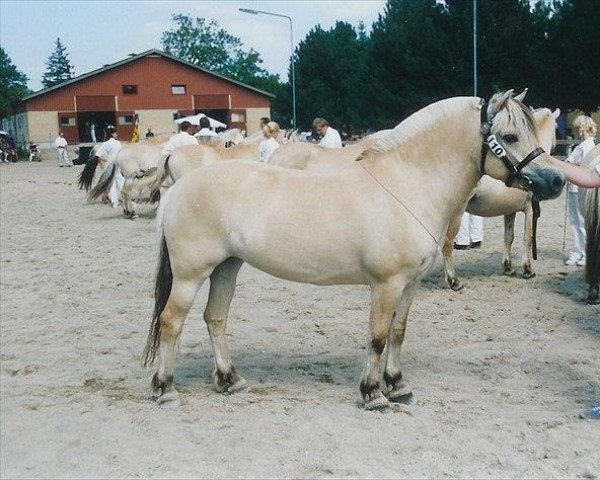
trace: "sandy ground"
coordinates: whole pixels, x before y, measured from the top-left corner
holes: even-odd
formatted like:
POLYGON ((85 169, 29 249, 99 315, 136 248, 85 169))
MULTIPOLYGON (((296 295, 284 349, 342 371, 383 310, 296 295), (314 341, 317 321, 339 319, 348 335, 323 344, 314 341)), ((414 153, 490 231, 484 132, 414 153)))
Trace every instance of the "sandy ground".
MULTIPOLYGON (((1 478, 597 478, 600 474, 600 422, 578 418, 584 408, 600 401, 600 308, 586 305, 582 268, 562 266, 564 197, 543 204, 535 279, 501 277, 502 218, 485 220, 485 242, 481 249, 456 253, 457 270, 468 286, 459 294, 445 288, 440 264, 423 284, 412 308, 403 355, 403 371, 415 394, 412 404, 389 413, 366 412, 359 407, 358 383, 364 357, 369 301, 366 286, 318 287, 277 280, 247 266, 242 267, 229 321, 230 346, 238 371, 250 382, 249 390, 228 397, 211 389, 212 354, 202 316, 207 288, 202 289, 184 328, 174 377, 182 395, 182 407, 168 410, 155 406, 149 386, 152 371, 142 369, 140 361, 152 309, 156 249, 152 208, 144 207, 138 220, 126 220, 110 206, 86 203, 75 182, 82 167, 58 168, 54 162, 1 164, 1 478)), ((522 234, 522 215, 518 216, 517 239, 522 234)), ((514 249, 520 264, 520 239, 514 249)))

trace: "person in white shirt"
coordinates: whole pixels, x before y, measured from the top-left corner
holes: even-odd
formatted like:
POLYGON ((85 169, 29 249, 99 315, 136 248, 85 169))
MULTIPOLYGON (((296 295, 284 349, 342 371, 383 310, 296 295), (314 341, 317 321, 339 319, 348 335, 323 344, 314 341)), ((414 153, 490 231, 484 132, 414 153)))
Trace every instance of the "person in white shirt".
POLYGON ((67 166, 72 168, 73 164, 69 158, 67 150, 68 141, 64 138, 64 134, 61 130, 58 137, 55 140, 54 144, 57 149, 58 153, 58 159, 59 167, 67 166))
POLYGON ((218 134, 213 131, 208 117, 201 117, 199 123, 200 130, 193 137, 197 138, 200 144, 211 144, 215 138, 218 138, 218 134))
MULTIPOLYGON (((106 134, 110 138, 100 146, 96 152, 96 156, 103 159, 107 162, 116 161, 116 155, 121 148, 121 144, 118 140, 118 134, 114 126, 108 126, 106 129, 106 134)), ((109 198, 111 203, 114 208, 118 208, 120 200, 120 193, 124 183, 124 177, 117 163, 114 179, 109 192, 109 198)))
POLYGON ((318 135, 321 139, 318 145, 328 148, 342 148, 342 143, 341 138, 338 131, 329 125, 328 121, 322 118, 315 118, 313 122, 313 128, 318 135))
POLYGON ((197 145, 198 143, 197 139, 188 132, 192 126, 190 122, 184 121, 179 125, 180 132, 174 135, 164 144, 161 152, 163 157, 167 157, 171 155, 175 149, 181 146, 193 144, 197 145))
POLYGON ((276 122, 270 121, 262 127, 263 135, 266 138, 259 145, 259 153, 260 161, 264 163, 268 163, 268 160, 274 151, 280 147, 279 142, 275 139, 279 136, 280 128, 276 122))
MULTIPOLYGON (((565 265, 576 265, 581 266, 585 265, 585 256, 586 236, 584 220, 579 208, 578 191, 578 185, 570 181, 567 188, 568 196, 568 209, 570 224, 572 230, 574 241, 569 257, 565 261, 565 265)), ((591 117, 584 115, 580 115, 573 121, 573 128, 578 138, 583 140, 573 151, 566 160, 567 164, 582 165, 583 160, 588 152, 595 147, 594 138, 597 132, 597 128, 595 123, 591 117)))

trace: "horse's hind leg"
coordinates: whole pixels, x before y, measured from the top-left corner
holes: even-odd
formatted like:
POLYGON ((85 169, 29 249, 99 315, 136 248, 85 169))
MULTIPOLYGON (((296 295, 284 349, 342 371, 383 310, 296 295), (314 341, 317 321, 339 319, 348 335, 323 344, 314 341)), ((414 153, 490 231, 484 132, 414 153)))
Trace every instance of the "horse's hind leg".
POLYGON ((185 281, 174 279, 167 303, 159 317, 160 329, 159 363, 157 371, 152 380, 152 386, 154 390, 162 390, 157 400, 160 405, 167 404, 178 401, 178 394, 173 384, 173 376, 177 342, 183 327, 184 321, 192 305, 195 296, 204 278, 201 278, 189 281, 185 281))
POLYGON ((124 184, 121 193, 122 200, 124 213, 126 217, 131 218, 131 219, 136 218, 135 213, 133 209, 132 199, 133 187, 133 182, 127 179, 124 184))
POLYGON ((522 262, 523 278, 528 279, 532 278, 536 275, 532 267, 533 232, 534 214, 531 201, 529 201, 524 210, 525 217, 522 262))
POLYGON ((388 338, 384 376, 387 387, 386 397, 393 402, 407 402, 412 396, 411 388, 403 379, 400 367, 400 357, 401 347, 404 339, 408 315, 411 306, 416 292, 416 282, 406 287, 403 293, 388 334, 388 338))
POLYGON ((514 229, 516 213, 512 213, 504 216, 504 243, 503 268, 503 274, 507 276, 515 276, 516 272, 512 266, 511 254, 511 250, 512 244, 514 240, 514 229))
POLYGON ((215 268, 210 277, 210 288, 208 302, 204 313, 204 317, 209 333, 215 360, 215 369, 212 376, 215 389, 219 392, 226 392, 231 393, 244 389, 247 385, 247 381, 238 375, 231 360, 225 333, 229 309, 235 290, 237 274, 244 261, 234 257, 230 257, 215 268))

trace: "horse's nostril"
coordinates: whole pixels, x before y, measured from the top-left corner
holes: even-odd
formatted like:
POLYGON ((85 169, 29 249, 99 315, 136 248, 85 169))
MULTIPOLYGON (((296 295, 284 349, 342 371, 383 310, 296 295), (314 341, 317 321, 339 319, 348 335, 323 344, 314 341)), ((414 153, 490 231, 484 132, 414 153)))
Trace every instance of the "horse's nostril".
POLYGON ((562 186, 563 188, 565 182, 564 178, 560 175, 556 174, 558 175, 555 175, 552 181, 552 187, 556 190, 562 189, 562 186))

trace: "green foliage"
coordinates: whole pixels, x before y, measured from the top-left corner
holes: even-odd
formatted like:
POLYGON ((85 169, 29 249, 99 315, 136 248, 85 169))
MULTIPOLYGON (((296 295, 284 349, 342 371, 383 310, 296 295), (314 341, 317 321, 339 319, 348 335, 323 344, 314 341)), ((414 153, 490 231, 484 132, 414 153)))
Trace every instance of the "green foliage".
MULTIPOLYGON (((285 86, 280 83, 279 75, 271 74, 261 67, 263 61, 260 57, 259 53, 252 49, 245 51, 241 40, 221 29, 215 20, 208 21, 200 16, 194 19, 187 15, 178 14, 171 16, 176 26, 172 29, 162 33, 161 41, 163 50, 169 54, 211 71, 246 84, 277 96, 273 103, 272 114, 274 119, 291 118, 291 114, 285 112, 286 103, 278 99, 285 97, 285 86)), ((281 125, 286 124, 279 120, 281 125)))
MULTIPOLYGON (((297 121, 300 129, 310 129, 315 116, 325 117, 335 128, 348 133, 367 128, 392 128, 409 115, 428 104, 450 96, 473 95, 473 0, 387 0, 385 9, 369 31, 361 24, 357 29, 341 21, 327 31, 317 24, 297 46, 294 55, 296 72, 297 121)), ((564 110, 579 108, 589 113, 600 107, 600 90, 598 86, 597 49, 600 44, 597 0, 477 0, 477 95, 487 97, 498 90, 530 88, 527 101, 534 106, 559 107, 564 110)), ((292 106, 291 85, 262 69, 260 55, 253 50, 243 51, 241 41, 219 28, 216 22, 182 15, 174 15, 175 28, 162 34, 162 43, 165 51, 190 62, 276 95, 272 105, 272 117, 283 126, 291 124, 292 106)))
POLYGON ((600 27, 598 21, 599 6, 597 0, 566 0, 559 2, 553 2, 552 7, 554 14, 548 19, 548 50, 553 53, 551 57, 554 74, 548 78, 556 78, 551 84, 553 96, 560 100, 561 104, 569 108, 577 108, 589 113, 600 107, 600 70, 598 66, 598 49, 600 45, 600 27))
POLYGON ((68 54, 65 47, 61 42, 60 38, 57 38, 54 52, 51 54, 46 63, 46 70, 42 78, 42 83, 45 88, 52 87, 72 78, 74 75, 74 70, 68 58, 68 54))
POLYGON ((364 35, 359 37, 352 26, 343 22, 337 22, 335 26, 326 32, 318 24, 296 48, 297 95, 298 125, 304 129, 311 129, 314 117, 324 117, 334 126, 348 133, 357 127, 364 128, 362 115, 357 107, 357 100, 361 95, 361 86, 357 84, 356 79, 360 74, 360 70, 364 65, 364 35))
POLYGON ((203 18, 198 17, 194 19, 186 15, 176 14, 171 17, 176 25, 174 29, 163 32, 161 39, 162 46, 165 52, 206 69, 233 79, 261 88, 261 86, 271 86, 278 81, 278 76, 270 74, 260 66, 263 62, 258 53, 252 49, 247 52, 242 49, 242 42, 219 27, 218 23, 214 19, 208 22, 203 18))
POLYGON ((6 117, 12 115, 12 104, 30 93, 27 84, 28 79, 25 74, 19 71, 8 56, 4 49, 0 45, 0 117, 6 117))

